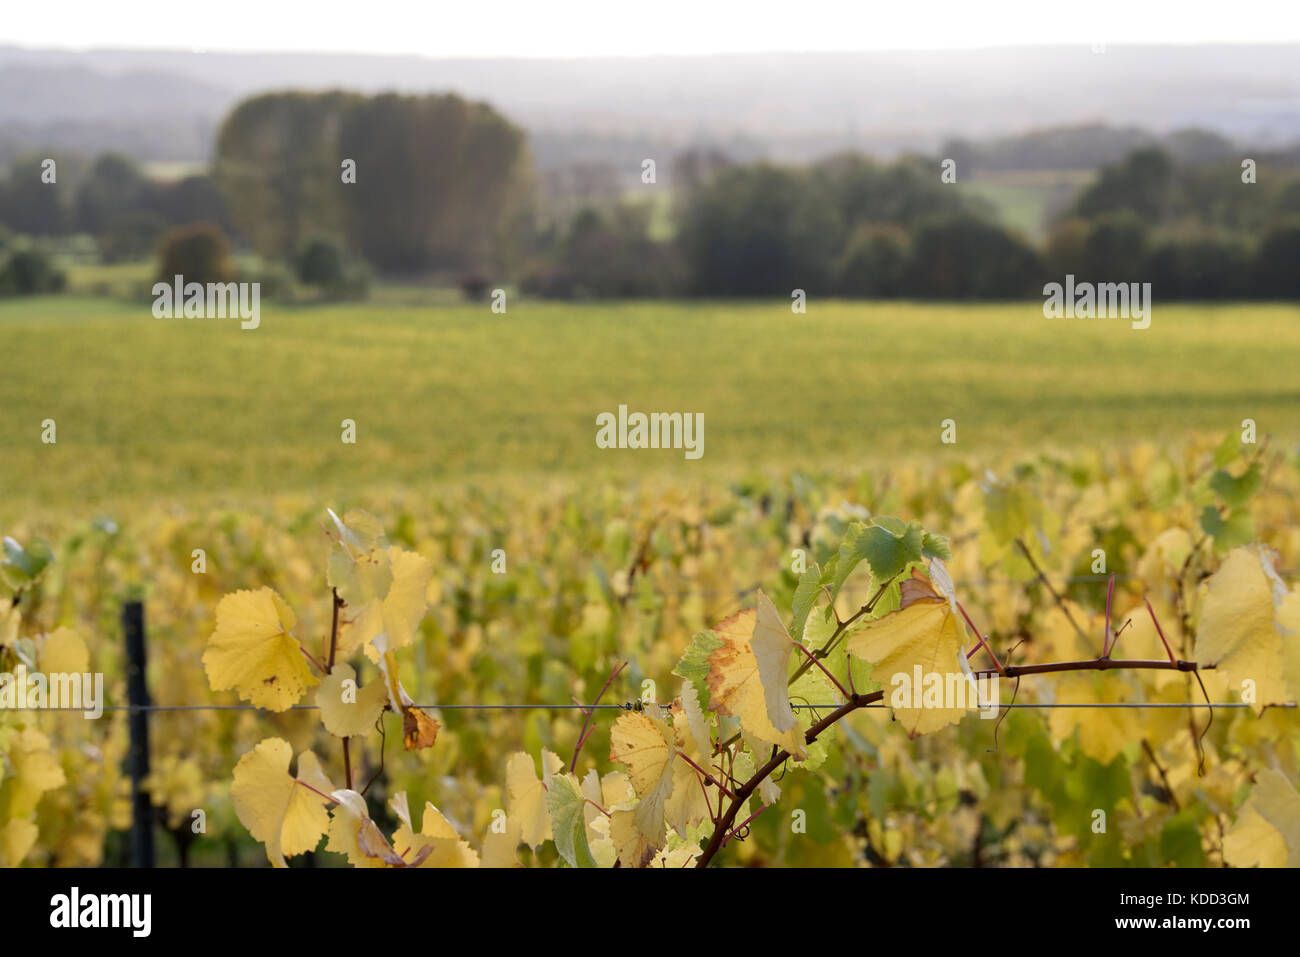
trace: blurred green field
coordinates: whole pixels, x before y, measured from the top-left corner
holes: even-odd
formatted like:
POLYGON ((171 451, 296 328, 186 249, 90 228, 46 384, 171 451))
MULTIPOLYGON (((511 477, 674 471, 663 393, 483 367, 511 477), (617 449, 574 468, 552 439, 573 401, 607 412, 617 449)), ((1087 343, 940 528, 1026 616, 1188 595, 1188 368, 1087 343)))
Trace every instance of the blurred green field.
POLYGON ((1262 432, 1289 439, 1300 432, 1300 305, 1156 306, 1151 328, 1136 332, 1124 320, 1047 320, 1039 302, 970 305, 812 301, 807 315, 795 316, 783 302, 572 304, 513 302, 504 317, 481 305, 416 307, 382 304, 287 308, 264 302, 260 329, 242 332, 234 320, 155 319, 147 303, 66 297, 0 302, 0 519, 45 507, 88 511, 112 501, 305 492, 331 502, 370 487, 451 481, 510 473, 630 476, 652 471, 687 477, 774 465, 789 469, 942 454, 940 422, 955 418, 961 455, 1179 438, 1192 428, 1223 432, 1251 416, 1262 432), (595 416, 622 403, 634 410, 705 413, 704 457, 695 462, 672 450, 602 450, 595 447, 595 416), (357 421, 357 445, 340 442, 340 421, 357 421), (57 420, 57 445, 41 444, 41 422, 57 420))
POLYGON ((1092 170, 988 170, 977 172, 972 179, 962 182, 965 188, 991 203, 1001 223, 1038 242, 1047 238, 1049 219, 1064 207, 1096 177, 1092 170))

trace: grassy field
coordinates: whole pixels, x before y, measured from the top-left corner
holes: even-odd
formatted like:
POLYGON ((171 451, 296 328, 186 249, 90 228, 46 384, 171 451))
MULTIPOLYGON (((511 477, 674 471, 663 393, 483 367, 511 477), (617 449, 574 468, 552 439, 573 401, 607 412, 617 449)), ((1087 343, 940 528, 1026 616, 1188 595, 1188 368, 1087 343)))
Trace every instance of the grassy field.
POLYGON ((1000 454, 1008 449, 1100 445, 1135 439, 1175 439, 1195 428, 1223 432, 1251 416, 1263 432, 1290 439, 1300 432, 1300 307, 1290 305, 1156 306, 1151 329, 1135 332, 1124 320, 1048 320, 1037 302, 983 305, 903 304, 812 301, 807 315, 793 316, 785 303, 511 304, 508 316, 492 315, 486 305, 426 308, 366 305, 288 309, 264 303, 260 329, 242 332, 234 320, 154 319, 147 304, 71 297, 0 302, 0 519, 44 506, 88 512, 114 500, 303 492, 329 500, 373 486, 449 481, 500 474, 696 474, 774 465, 790 468, 941 454, 940 422, 956 419, 959 454, 1000 454), (634 410, 705 413, 704 457, 688 462, 680 451, 603 451, 595 446, 595 416, 624 403, 634 410), (341 443, 340 421, 356 420, 358 443, 341 443), (41 444, 41 422, 57 422, 57 445, 41 444))

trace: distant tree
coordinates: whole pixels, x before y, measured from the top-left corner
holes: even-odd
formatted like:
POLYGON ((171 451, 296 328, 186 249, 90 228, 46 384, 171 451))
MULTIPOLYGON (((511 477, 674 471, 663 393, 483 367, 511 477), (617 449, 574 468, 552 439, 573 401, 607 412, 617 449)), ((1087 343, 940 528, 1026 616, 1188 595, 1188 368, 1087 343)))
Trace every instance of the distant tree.
POLYGON ((690 271, 690 290, 703 295, 754 295, 789 294, 792 289, 822 290, 830 287, 832 263, 843 242, 843 217, 824 184, 805 172, 762 163, 723 170, 711 183, 695 192, 678 228, 677 245, 690 271))
POLYGON ((484 103, 472 103, 456 96, 377 96, 353 107, 345 114, 340 134, 340 154, 357 160, 358 182, 346 188, 346 229, 367 261, 389 272, 501 270, 511 256, 510 238, 530 200, 532 185, 525 134, 484 103))
POLYGON ((212 222, 228 233, 232 226, 228 209, 223 196, 214 179, 207 175, 191 175, 159 189, 156 200, 156 208, 169 225, 182 225, 194 222, 212 222))
POLYGON ((1254 257, 1253 270, 1254 289, 1257 295, 1268 298, 1300 300, 1300 217, 1287 221, 1270 230, 1262 239, 1254 257))
POLYGON ((649 209, 643 206, 623 205, 603 213, 588 207, 576 216, 560 248, 550 260, 535 265, 524 278, 523 291, 548 297, 567 298, 656 298, 680 293, 683 284, 682 271, 675 247, 649 239, 649 209))
POLYGON ((167 224, 159 213, 146 209, 134 209, 117 213, 107 222, 97 238, 97 244, 102 261, 109 263, 147 259, 154 250, 167 224))
POLYGON ((218 138, 215 174, 237 230, 265 255, 292 261, 306 238, 317 235, 346 236, 353 250, 384 272, 401 273, 497 267, 511 257, 512 239, 529 204, 532 186, 524 134, 486 105, 451 96, 362 95, 334 92, 270 94, 242 102, 224 123, 218 138), (356 180, 343 181, 345 161, 356 180))
POLYGON ((1250 294, 1250 255, 1245 243, 1232 237, 1204 234, 1169 238, 1156 243, 1151 250, 1142 273, 1143 280, 1152 282, 1152 296, 1164 300, 1204 300, 1240 298, 1250 294))
POLYGON ((214 223, 196 223, 172 228, 163 236, 159 249, 159 279, 170 282, 175 275, 181 275, 185 282, 226 282, 234 279, 236 271, 229 257, 229 246, 226 237, 214 223))
POLYGON ((1137 216, 1127 212, 1103 214, 1090 223, 1083 242, 1081 259, 1073 270, 1078 279, 1094 282, 1110 282, 1137 281, 1140 277, 1147 245, 1148 228, 1137 216))
POLYGON ((863 225, 855 232, 836 261, 835 274, 835 291, 839 294, 853 296, 886 298, 900 296, 904 290, 909 256, 909 241, 907 233, 900 227, 892 225, 863 225))
POLYGON ((7 255, 0 255, 0 295, 32 295, 61 292, 66 284, 66 276, 56 266, 51 256, 39 249, 28 247, 18 247, 10 250, 7 255))
POLYGON ((817 163, 810 170, 811 177, 833 200, 842 217, 845 234, 838 242, 841 247, 848 234, 859 225, 887 223, 911 228, 923 219, 972 211, 963 193, 940 182, 938 162, 918 157, 904 157, 885 166, 858 154, 840 154, 817 163))
MULTIPOLYGON (((343 231, 348 190, 356 187, 341 182, 341 163, 349 154, 340 151, 339 137, 345 114, 365 100, 361 95, 336 91, 324 93, 271 93, 241 102, 222 124, 217 137, 213 174, 236 231, 265 256, 291 262, 307 236, 336 235, 343 231)), ((362 170, 357 182, 363 182, 369 171, 362 170)))
POLYGON ((99 236, 127 214, 154 207, 157 189, 130 158, 119 154, 109 153, 101 156, 95 161, 89 173, 80 185, 76 195, 75 220, 78 230, 99 236))
POLYGON ((1137 149, 1119 163, 1104 167, 1095 182, 1083 190, 1075 203, 1074 212, 1087 218, 1104 214, 1129 212, 1152 224, 1166 220, 1174 214, 1176 194, 1173 162, 1160 148, 1137 149))
POLYGON ((968 215, 929 220, 914 231, 904 291, 907 295, 927 299, 1009 299, 1038 294, 1041 290, 1043 270, 1039 257, 1026 242, 997 226, 968 215))
MULTIPOLYGON (((71 222, 68 206, 63 199, 67 192, 59 187, 64 181, 63 176, 54 184, 42 183, 42 162, 45 157, 28 155, 19 158, 11 165, 7 179, 0 181, 0 221, 14 232, 34 236, 52 236, 66 233, 71 222)), ((62 158, 54 157, 58 164, 64 164, 62 158)))
POLYGON ((297 263, 297 277, 304 284, 325 288, 342 283, 344 276, 344 265, 343 254, 338 245, 326 239, 315 239, 305 244, 299 255, 297 263))

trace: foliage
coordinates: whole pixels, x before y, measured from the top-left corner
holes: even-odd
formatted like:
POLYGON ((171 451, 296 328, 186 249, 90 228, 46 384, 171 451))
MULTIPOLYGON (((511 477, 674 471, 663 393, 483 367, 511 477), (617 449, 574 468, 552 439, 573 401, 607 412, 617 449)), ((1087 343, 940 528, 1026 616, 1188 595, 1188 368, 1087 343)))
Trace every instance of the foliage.
MULTIPOLYGON (((1294 694, 1297 591, 1284 580, 1300 558, 1296 457, 1232 438, 1164 453, 1143 445, 1121 452, 943 463, 836 474, 759 476, 735 484, 537 485, 369 496, 366 503, 388 516, 387 531, 358 511, 333 519, 307 499, 225 513, 143 505, 114 524, 19 524, 1 588, 21 596, 0 634, 5 666, 49 646, 61 626, 84 636, 113 634, 119 593, 131 582, 148 582, 152 693, 159 702, 259 701, 268 675, 311 674, 299 691, 263 704, 316 703, 322 710, 174 712, 155 715, 154 798, 169 826, 187 833, 192 809, 206 808, 209 831, 194 843, 195 860, 222 861, 248 831, 269 859, 382 866, 692 864, 710 852, 719 864, 1283 865, 1296 850, 1297 712, 1264 706, 1294 694), (877 691, 890 654, 951 655, 954 630, 977 670, 994 667, 964 620, 969 615, 1006 671, 1001 699, 1030 704, 1136 701, 1193 704, 1241 700, 1253 679, 1252 708, 1219 712, 1013 709, 994 722, 969 713, 909 738, 905 711, 863 702, 809 742, 812 725, 877 691), (1043 663, 1094 660, 1106 642, 1114 659, 1197 661, 1202 671, 1126 669, 1034 675, 1043 663), (604 703, 643 702, 624 712, 439 710, 439 705, 592 703, 608 682, 604 703), (789 742, 791 712, 806 741, 762 778, 773 740, 789 742), (1108 565, 1099 582, 1065 585, 1102 545, 1108 565), (279 648, 273 656, 216 654, 227 642, 279 648), (954 616, 937 560, 950 574, 963 613, 954 616), (806 661, 840 631, 820 670, 806 661), (193 548, 206 548, 207 572, 192 572, 193 548), (1105 577, 1117 573, 1107 631, 1105 577), (334 588, 343 599, 333 643, 334 588), (711 822, 736 807, 723 834, 711 822), (806 568, 792 564, 792 548, 806 550, 806 568), (349 765, 338 732, 351 737, 349 765), (56 542, 47 558, 36 537, 56 542), (509 563, 493 571, 496 547, 509 563)), ((87 743, 121 756, 123 719, 0 712, 10 769, 0 784, 0 819, 28 863, 102 860, 106 832, 123 826, 119 765, 72 758, 87 743)), ((86 642, 92 668, 107 672, 110 700, 121 700, 123 679, 116 641, 86 642)))
POLYGON ((175 227, 165 234, 159 244, 159 258, 158 277, 168 283, 177 275, 184 277, 185 283, 225 282, 234 278, 235 269, 230 257, 227 239, 218 227, 209 223, 197 223, 186 226, 175 227))

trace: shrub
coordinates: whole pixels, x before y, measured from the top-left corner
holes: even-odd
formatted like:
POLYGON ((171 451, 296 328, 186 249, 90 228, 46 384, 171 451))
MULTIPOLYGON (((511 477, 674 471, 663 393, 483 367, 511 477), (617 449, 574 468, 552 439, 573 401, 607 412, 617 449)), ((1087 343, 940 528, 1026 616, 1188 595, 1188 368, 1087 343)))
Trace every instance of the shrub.
POLYGON ((299 281, 307 285, 327 289, 339 286, 344 280, 344 260, 342 252, 336 243, 323 239, 315 239, 304 245, 299 255, 297 265, 297 274, 299 281))
POLYGON ((1145 276, 1152 284, 1153 295, 1160 299, 1214 299, 1237 298, 1248 294, 1251 260, 1244 244, 1231 238, 1212 236, 1192 236, 1168 239, 1155 246, 1146 261, 1145 276))
POLYGON ((19 248, 11 251, 8 256, 0 259, 0 295, 32 295, 61 292, 66 286, 66 275, 57 268, 52 258, 42 250, 31 248, 19 248))
POLYGON ((908 259, 908 238, 906 232, 898 226, 863 226, 856 231, 837 260, 835 268, 835 291, 846 295, 870 297, 894 297, 902 294, 908 259))
POLYGON ((1300 220, 1295 218, 1269 231, 1262 240, 1254 260, 1253 275, 1256 293, 1261 297, 1300 299, 1300 220))
POLYGON ((160 277, 163 281, 170 281, 176 275, 182 276, 186 282, 230 282, 235 276, 236 271, 229 257, 229 246, 224 233, 215 224, 203 222, 173 228, 164 235, 159 245, 160 277))
POLYGON ((905 288, 906 295, 934 299, 1009 299, 1036 294, 1041 290, 1042 264, 1034 250, 1016 236, 994 225, 969 216, 957 216, 928 221, 914 232, 905 288))

